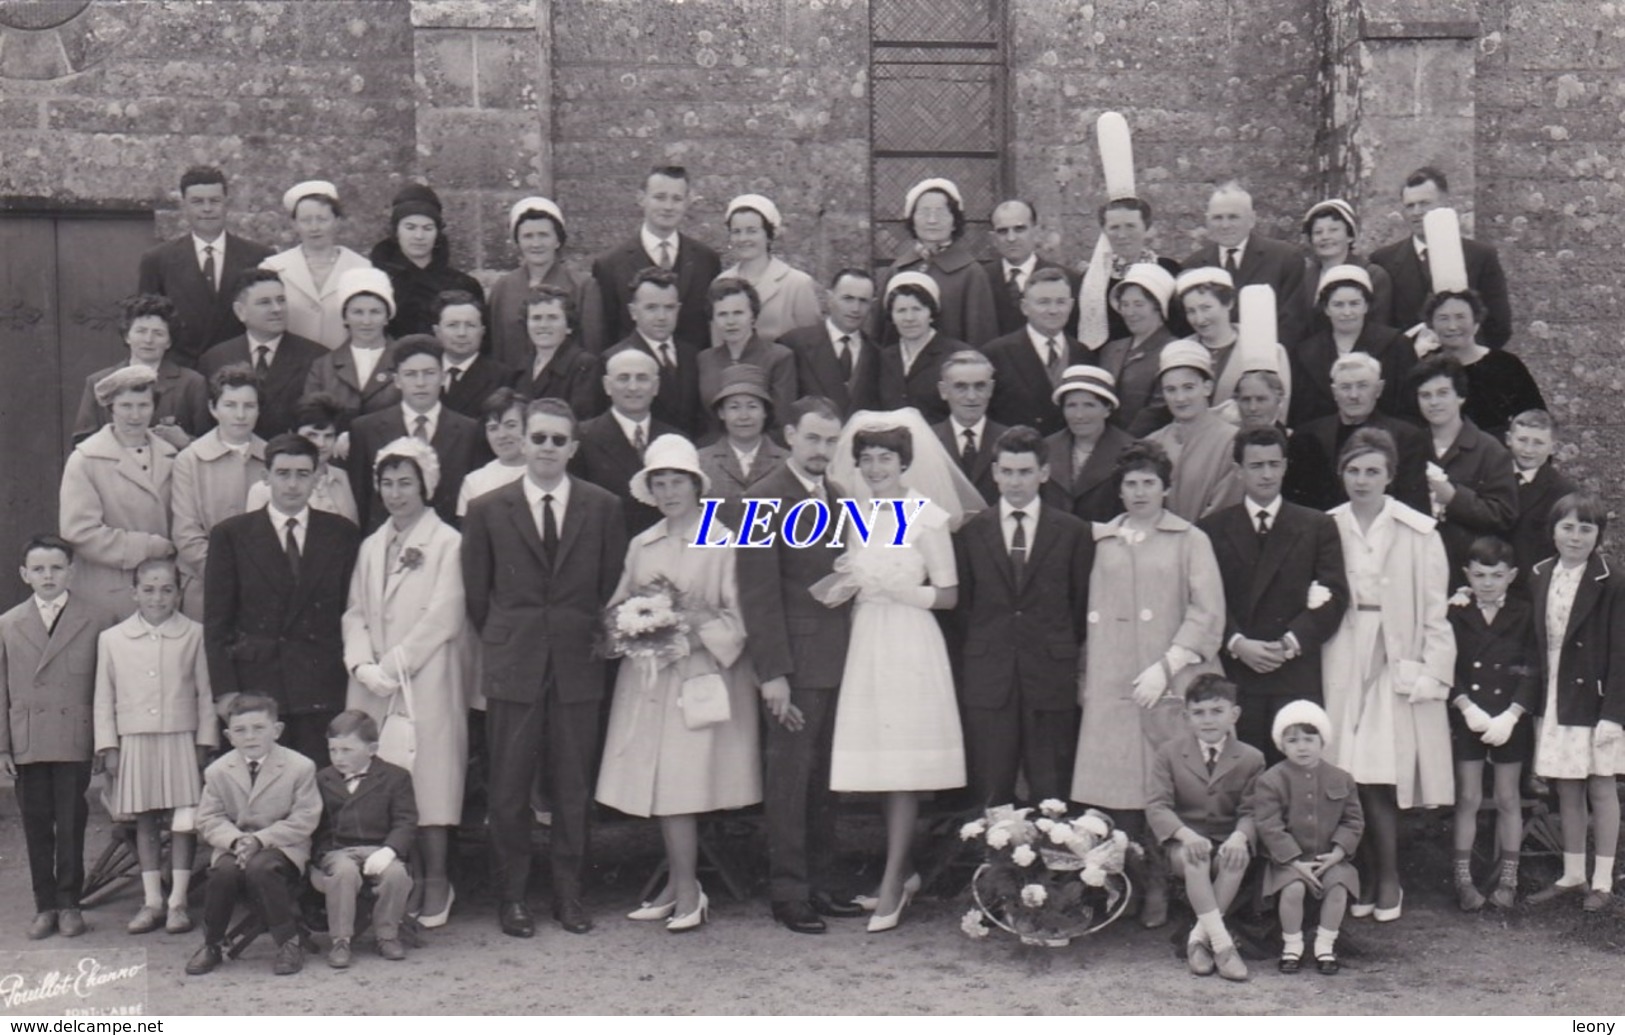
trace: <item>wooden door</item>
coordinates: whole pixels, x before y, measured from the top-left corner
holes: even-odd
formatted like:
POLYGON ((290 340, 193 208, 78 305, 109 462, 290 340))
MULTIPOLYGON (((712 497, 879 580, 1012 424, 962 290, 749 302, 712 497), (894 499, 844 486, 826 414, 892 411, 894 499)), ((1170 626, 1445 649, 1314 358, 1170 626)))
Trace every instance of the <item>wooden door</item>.
MULTIPOLYGON (((87 375, 128 355, 118 333, 118 301, 136 290, 140 254, 155 244, 151 214, 47 213, 0 214, 0 337, 6 364, 0 372, 0 572, 11 572, 15 550, 32 534, 57 529, 59 476, 71 444, 71 429, 87 375)), ((23 598, 27 589, 14 577, 0 576, 0 605, 7 606, 23 598)))

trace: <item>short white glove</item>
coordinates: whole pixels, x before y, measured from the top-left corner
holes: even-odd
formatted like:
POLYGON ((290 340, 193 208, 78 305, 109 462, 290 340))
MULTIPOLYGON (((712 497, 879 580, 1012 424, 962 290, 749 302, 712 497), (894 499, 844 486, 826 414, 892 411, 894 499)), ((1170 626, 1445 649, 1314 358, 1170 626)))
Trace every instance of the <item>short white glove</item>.
POLYGON ((1510 738, 1516 727, 1519 718, 1519 714, 1508 708, 1491 719, 1481 738, 1482 742, 1489 746, 1496 747, 1504 745, 1510 738))
POLYGON ((386 675, 381 665, 377 663, 366 663, 358 666, 355 670, 356 679, 365 687, 372 692, 380 696, 392 696, 399 688, 399 684, 386 675))
POLYGON ((379 875, 396 860, 397 856, 394 849, 386 846, 378 849, 368 856, 363 865, 363 875, 370 877, 375 877, 379 875))
POLYGON ((1489 729, 1493 720, 1489 714, 1478 705, 1469 703, 1466 707, 1461 710, 1465 723, 1471 731, 1482 734, 1489 729))
POLYGON ((1167 688, 1167 673, 1163 663, 1159 661, 1144 670, 1133 682, 1133 699, 1140 707, 1149 709, 1163 696, 1167 688))

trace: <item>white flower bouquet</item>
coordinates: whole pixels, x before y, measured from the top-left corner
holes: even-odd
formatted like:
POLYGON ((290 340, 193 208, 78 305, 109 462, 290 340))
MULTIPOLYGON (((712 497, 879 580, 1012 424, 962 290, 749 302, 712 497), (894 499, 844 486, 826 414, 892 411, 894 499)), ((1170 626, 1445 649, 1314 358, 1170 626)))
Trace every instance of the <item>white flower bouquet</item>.
POLYGON ((689 655, 691 626, 685 615, 682 595, 670 581, 662 577, 642 586, 626 599, 607 608, 604 619, 602 653, 609 658, 622 657, 636 659, 655 667, 677 661, 689 655))

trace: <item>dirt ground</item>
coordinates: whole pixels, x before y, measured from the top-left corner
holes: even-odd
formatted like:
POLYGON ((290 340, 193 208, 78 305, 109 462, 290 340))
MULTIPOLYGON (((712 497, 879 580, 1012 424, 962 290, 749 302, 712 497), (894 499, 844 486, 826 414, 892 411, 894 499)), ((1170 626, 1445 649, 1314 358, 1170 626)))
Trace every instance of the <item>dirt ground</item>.
MULTIPOLYGON (((26 942, 31 900, 14 795, 0 792, 0 950, 140 945, 148 949, 150 1011, 160 1014, 904 1014, 1515 1014, 1610 1015, 1619 1013, 1625 919, 1581 915, 1577 903, 1465 917, 1452 904, 1443 815, 1412 820, 1404 918, 1393 925, 1350 920, 1342 944, 1345 968, 1337 977, 1279 975, 1271 959, 1252 963, 1253 981, 1241 985, 1191 977, 1175 957, 1169 929, 1148 932, 1129 919, 1066 949, 1025 948, 998 934, 974 943, 958 930, 969 894, 916 901, 896 931, 867 936, 861 920, 833 921, 826 936, 797 936, 773 924, 760 887, 747 902, 728 901, 715 877, 707 881, 715 903, 709 926, 683 937, 622 918, 660 857, 654 823, 621 823, 601 828, 594 845, 599 864, 588 901, 599 927, 587 936, 568 935, 548 920, 545 888, 531 898, 539 935, 528 941, 505 937, 496 929, 494 904, 470 876, 448 926, 426 934, 426 945, 401 963, 388 963, 363 946, 351 971, 337 973, 313 955, 301 975, 280 979, 269 972, 274 949, 267 938, 204 979, 185 977, 182 966, 200 943, 199 934, 130 936, 122 928, 140 902, 134 886, 86 914, 92 931, 77 941, 26 942)), ((860 810, 842 820, 843 856, 861 886, 873 882, 883 837, 877 818, 860 810)), ((92 818, 91 858, 108 839, 105 816, 92 818)), ((1555 872, 1526 865, 1527 887, 1555 872)), ((468 870, 478 870, 481 856, 473 849, 463 857, 468 870)))

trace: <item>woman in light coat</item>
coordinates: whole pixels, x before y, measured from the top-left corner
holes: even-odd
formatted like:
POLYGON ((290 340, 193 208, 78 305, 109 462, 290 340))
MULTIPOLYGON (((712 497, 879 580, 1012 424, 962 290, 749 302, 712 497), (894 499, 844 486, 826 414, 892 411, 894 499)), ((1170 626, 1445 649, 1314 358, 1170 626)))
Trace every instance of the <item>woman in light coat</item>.
POLYGON ((432 448, 414 438, 401 438, 381 449, 375 465, 375 480, 390 519, 362 542, 342 623, 346 667, 352 672, 346 706, 366 711, 384 724, 410 720, 417 740, 414 759, 387 758, 412 770, 419 825, 413 866, 416 877, 411 909, 424 927, 442 926, 455 898, 447 874, 449 831, 460 822, 467 757, 467 691, 471 660, 460 559, 461 534, 443 522, 427 504, 439 483, 439 462, 432 448))
POLYGON ((265 482, 264 441, 252 432, 259 413, 260 380, 246 363, 221 368, 209 382, 210 410, 218 425, 182 450, 176 459, 172 474, 172 528, 183 584, 183 613, 199 622, 203 620, 204 574, 211 529, 223 519, 245 512, 251 486, 265 482))
POLYGON ((261 266, 279 273, 287 296, 287 331, 336 350, 346 339, 339 280, 347 270, 373 268, 368 259, 337 243, 337 234, 343 213, 335 186, 327 181, 307 181, 290 188, 283 196, 284 207, 293 222, 301 243, 265 259, 261 266))
MULTIPOLYGON (((760 309, 756 323, 756 333, 763 341, 776 342, 792 329, 819 323, 821 316, 815 282, 810 275, 772 254, 772 247, 782 224, 782 216, 772 200, 758 194, 736 196, 728 205, 725 214, 731 251, 737 262, 721 272, 718 278, 739 278, 751 284, 760 299, 760 309)), ((719 341, 714 334, 713 345, 719 341)))
POLYGON ((1345 444, 1337 465, 1350 501, 1331 510, 1340 532, 1352 598, 1339 628, 1322 650, 1324 702, 1333 724, 1332 762, 1356 777, 1367 826, 1361 849, 1361 894, 1375 896, 1354 907, 1357 915, 1374 915, 1379 922, 1399 919, 1403 895, 1398 881, 1397 828, 1399 808, 1448 806, 1454 802, 1454 779, 1446 703, 1454 679, 1455 641, 1447 616, 1448 574, 1444 545, 1433 520, 1386 495, 1397 463, 1397 449, 1387 431, 1362 427, 1345 444))
POLYGON ((65 464, 60 486, 60 533, 76 550, 73 591, 123 620, 135 612, 131 575, 143 560, 174 556, 175 548, 171 539, 170 483, 177 450, 149 430, 156 374, 146 366, 120 367, 94 387, 98 404, 110 411, 110 422, 77 445, 65 464))

